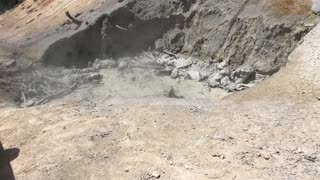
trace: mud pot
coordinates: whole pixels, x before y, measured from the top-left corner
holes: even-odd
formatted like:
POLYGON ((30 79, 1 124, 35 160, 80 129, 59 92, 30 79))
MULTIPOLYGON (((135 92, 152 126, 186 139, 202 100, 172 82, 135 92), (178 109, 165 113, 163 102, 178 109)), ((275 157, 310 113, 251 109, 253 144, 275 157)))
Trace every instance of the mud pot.
MULTIPOLYGON (((217 100, 237 91, 241 91, 254 86, 258 83, 271 76, 287 63, 287 57, 303 38, 315 25, 314 17, 307 13, 303 14, 304 5, 296 5, 290 16, 283 18, 278 17, 282 12, 276 9, 282 4, 272 2, 270 6, 255 4, 250 1, 214 3, 193 0, 191 1, 180 1, 168 3, 156 2, 133 1, 109 14, 102 15, 92 24, 83 22, 87 27, 83 30, 65 38, 61 39, 50 45, 43 55, 40 62, 34 63, 26 59, 17 61, 4 60, 3 64, 8 67, 14 66, 13 70, 5 75, 12 81, 8 91, 17 104, 26 107, 42 104, 63 96, 96 99, 117 97, 119 98, 156 97, 217 100)), ((62 26, 72 26, 70 21, 62 26)))

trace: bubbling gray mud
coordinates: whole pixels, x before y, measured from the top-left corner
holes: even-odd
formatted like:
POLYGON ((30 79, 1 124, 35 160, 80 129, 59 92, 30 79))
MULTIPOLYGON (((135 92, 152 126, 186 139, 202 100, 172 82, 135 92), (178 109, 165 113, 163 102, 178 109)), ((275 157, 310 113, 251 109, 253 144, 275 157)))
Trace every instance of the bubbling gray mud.
POLYGON ((14 92, 16 101, 21 107, 29 107, 43 104, 55 99, 61 98, 71 93, 69 97, 74 97, 78 100, 84 99, 97 100, 113 98, 133 98, 152 97, 181 98, 189 100, 202 99, 216 100, 228 95, 228 91, 222 89, 218 87, 212 87, 207 83, 203 82, 204 78, 208 78, 199 73, 199 77, 195 76, 191 65, 184 62, 189 62, 187 57, 182 55, 176 55, 176 57, 166 54, 155 52, 144 52, 136 56, 132 57, 121 58, 117 60, 111 59, 107 59, 101 60, 97 59, 85 68, 68 68, 52 66, 44 66, 40 64, 30 64, 28 69, 17 69, 13 72, 12 81, 12 92, 14 92))

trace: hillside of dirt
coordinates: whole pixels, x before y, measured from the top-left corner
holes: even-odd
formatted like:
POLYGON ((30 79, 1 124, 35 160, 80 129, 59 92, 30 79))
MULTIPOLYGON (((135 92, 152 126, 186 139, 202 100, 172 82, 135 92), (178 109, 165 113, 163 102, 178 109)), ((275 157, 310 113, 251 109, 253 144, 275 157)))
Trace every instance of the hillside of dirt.
POLYGON ((224 0, 94 0, 90 1, 26 0, 15 5, 0 3, 3 12, 0 16, 0 179, 137 179, 141 180, 166 179, 318 179, 320 175, 320 116, 318 112, 320 105, 319 42, 320 34, 319 17, 311 9, 315 1, 303 0, 224 0))

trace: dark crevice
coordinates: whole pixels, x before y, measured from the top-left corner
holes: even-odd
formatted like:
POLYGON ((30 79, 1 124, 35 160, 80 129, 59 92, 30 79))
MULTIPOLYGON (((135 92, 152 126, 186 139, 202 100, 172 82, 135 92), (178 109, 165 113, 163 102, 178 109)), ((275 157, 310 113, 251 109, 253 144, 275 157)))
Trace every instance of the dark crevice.
POLYGON ((0 14, 4 13, 6 10, 9 10, 13 8, 23 0, 1 0, 0 3, 0 14))
POLYGON ((101 46, 103 42, 101 33, 102 23, 105 18, 109 18, 112 25, 112 29, 109 35, 111 38, 112 43, 108 50, 108 57, 116 59, 126 56, 131 56, 137 53, 150 48, 154 48, 154 42, 159 39, 169 30, 175 27, 175 25, 184 22, 184 16, 180 15, 173 15, 167 18, 155 18, 148 20, 141 20, 132 12, 126 8, 121 8, 110 15, 104 15, 97 20, 95 24, 85 30, 74 35, 56 42, 50 46, 42 58, 44 63, 45 64, 68 67, 75 66, 81 68, 87 67, 89 61, 93 61, 98 58, 102 58, 101 46), (120 29, 122 28, 127 29, 127 30, 120 29))

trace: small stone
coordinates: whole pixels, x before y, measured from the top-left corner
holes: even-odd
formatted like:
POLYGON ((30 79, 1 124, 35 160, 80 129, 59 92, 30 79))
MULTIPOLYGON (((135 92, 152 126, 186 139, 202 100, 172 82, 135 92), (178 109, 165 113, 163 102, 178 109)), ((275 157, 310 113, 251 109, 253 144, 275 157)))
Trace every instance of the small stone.
POLYGON ((192 58, 193 57, 185 58, 179 57, 179 58, 175 60, 176 68, 185 68, 191 65, 195 62, 196 62, 196 59, 192 58))
POLYGON ((2 66, 6 68, 9 68, 15 66, 16 62, 15 60, 11 59, 6 59, 4 62, 0 62, 1 63, 2 63, 2 66))
POLYGON ((253 80, 255 80, 251 78, 255 78, 255 73, 256 73, 254 69, 255 68, 253 68, 249 66, 244 66, 239 68, 238 68, 233 75, 236 76, 233 78, 238 80, 236 80, 236 84, 246 83, 246 85, 249 81, 253 80))
POLYGON ((100 74, 98 73, 92 73, 94 74, 90 74, 90 76, 88 78, 89 81, 96 80, 100 80, 104 77, 100 74))
POLYGON ((112 68, 112 67, 116 67, 116 65, 117 65, 115 61, 110 59, 104 59, 106 60, 101 60, 99 66, 101 69, 112 68))
POLYGON ((214 88, 219 87, 221 83, 220 84, 221 79, 221 75, 219 74, 215 74, 211 75, 208 79, 208 83, 210 87, 214 88))
POLYGON ((159 179, 161 176, 159 172, 158 171, 154 171, 151 175, 153 177, 157 179, 159 179))
POLYGON ((123 61, 121 62, 120 62, 118 66, 118 70, 122 71, 123 70, 128 68, 128 62, 124 61, 123 61))
POLYGON ((129 169, 125 169, 125 172, 129 172, 129 169))
POLYGON ((266 155, 265 154, 263 158, 266 160, 269 160, 270 158, 270 156, 266 155))
POLYGON ((226 68, 222 69, 219 73, 223 76, 228 76, 232 73, 231 72, 229 68, 226 68))
POLYGON ((35 105, 35 101, 33 100, 28 100, 25 105, 27 107, 31 107, 35 105))
POLYGON ((191 71, 187 72, 191 80, 197 81, 201 81, 202 78, 200 72, 198 71, 191 71))
POLYGON ((227 85, 231 84, 231 81, 229 77, 227 76, 225 76, 225 77, 221 79, 221 85, 224 87, 229 86, 227 85))
POLYGON ((179 73, 178 69, 174 69, 171 73, 170 77, 174 79, 178 78, 179 77, 179 73))
POLYGON ((316 161, 317 157, 316 155, 308 155, 304 156, 305 159, 309 161, 314 162, 316 161))
POLYGON ((80 12, 77 13, 73 16, 76 18, 80 16, 81 16, 82 13, 80 12))
POLYGON ((226 61, 224 61, 219 64, 217 65, 219 66, 217 66, 219 70, 223 70, 224 68, 228 66, 228 62, 226 61))
POLYGON ((313 23, 305 23, 304 26, 307 27, 314 27, 316 25, 313 23))

